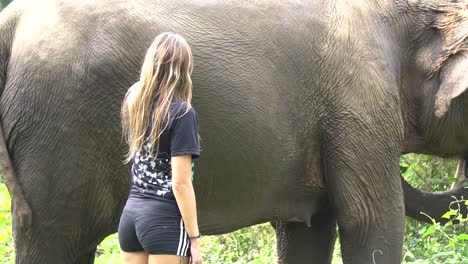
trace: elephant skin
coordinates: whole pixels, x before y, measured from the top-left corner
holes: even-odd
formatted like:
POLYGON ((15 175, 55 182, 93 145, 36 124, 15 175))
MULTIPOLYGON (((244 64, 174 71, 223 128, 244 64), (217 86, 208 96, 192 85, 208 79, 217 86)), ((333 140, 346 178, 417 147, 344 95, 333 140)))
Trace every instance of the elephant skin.
POLYGON ((188 40, 193 49, 195 66, 193 75, 194 91, 193 105, 199 113, 202 156, 195 169, 195 185, 201 233, 217 234, 268 221, 272 222, 278 235, 279 263, 330 263, 338 225, 344 264, 401 263, 405 211, 404 194, 399 171, 400 154, 415 152, 462 159, 468 148, 467 89, 467 0, 395 0, 377 1, 355 0, 278 0, 199 0, 183 1, 127 0, 73 1, 51 0, 14 0, 0 15, 0 111, 6 152, 14 170, 6 180, 14 200, 23 197, 27 203, 13 202, 14 212, 32 210, 30 226, 15 213, 13 219, 17 263, 92 263, 96 247, 105 236, 115 232, 130 186, 129 167, 122 163, 125 146, 121 136, 119 114, 124 93, 137 79, 145 51, 157 34, 166 31, 178 32, 188 40))

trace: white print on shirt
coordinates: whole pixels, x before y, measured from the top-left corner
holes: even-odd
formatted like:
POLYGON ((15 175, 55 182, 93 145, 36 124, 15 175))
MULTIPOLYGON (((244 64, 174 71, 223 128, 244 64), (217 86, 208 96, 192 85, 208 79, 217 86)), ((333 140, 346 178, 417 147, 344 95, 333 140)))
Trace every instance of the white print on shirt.
POLYGON ((151 192, 159 196, 163 196, 172 191, 172 185, 171 164, 170 159, 161 157, 157 158, 152 156, 150 152, 151 143, 146 143, 143 148, 143 152, 137 152, 135 156, 132 168, 133 178, 133 182, 139 189, 142 193, 151 192))

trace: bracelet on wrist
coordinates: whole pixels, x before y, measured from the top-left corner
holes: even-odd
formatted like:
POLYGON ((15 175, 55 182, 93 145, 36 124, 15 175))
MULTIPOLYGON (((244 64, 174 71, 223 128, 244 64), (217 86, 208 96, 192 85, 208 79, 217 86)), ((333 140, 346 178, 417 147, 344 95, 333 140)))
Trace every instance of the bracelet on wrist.
POLYGON ((201 233, 200 233, 196 236, 189 237, 191 236, 188 237, 190 240, 197 239, 201 238, 201 233))

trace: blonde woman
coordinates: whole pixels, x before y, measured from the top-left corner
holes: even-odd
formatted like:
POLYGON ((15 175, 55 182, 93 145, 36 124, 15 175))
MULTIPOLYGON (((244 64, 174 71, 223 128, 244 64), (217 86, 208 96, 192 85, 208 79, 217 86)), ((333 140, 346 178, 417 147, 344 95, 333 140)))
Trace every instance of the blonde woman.
POLYGON ((148 50, 142 67, 140 81, 131 87, 128 91, 122 107, 122 123, 124 135, 128 138, 129 149, 126 162, 132 162, 132 174, 133 184, 119 224, 119 241, 125 263, 140 264, 144 263, 159 264, 202 263, 200 248, 200 233, 198 228, 195 196, 192 184, 192 159, 199 157, 198 125, 197 114, 191 105, 192 91, 191 75, 192 71, 192 55, 190 47, 184 38, 174 33, 163 33, 158 35, 148 50))

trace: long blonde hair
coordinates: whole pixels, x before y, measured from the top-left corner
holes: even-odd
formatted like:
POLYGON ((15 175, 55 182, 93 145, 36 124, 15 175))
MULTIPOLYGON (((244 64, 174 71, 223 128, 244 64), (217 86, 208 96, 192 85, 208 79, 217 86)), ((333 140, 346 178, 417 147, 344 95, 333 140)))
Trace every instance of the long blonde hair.
POLYGON ((127 140, 129 148, 126 158, 126 162, 131 161, 135 154, 142 149, 147 139, 150 144, 150 149, 151 153, 159 148, 159 139, 163 132, 167 127, 170 116, 169 107, 174 97, 186 102, 189 108, 191 107, 192 91, 192 86, 191 75, 193 67, 193 62, 192 53, 189 45, 183 37, 174 33, 166 32, 157 36, 147 51, 144 62, 142 66, 139 85, 127 97, 123 104, 121 112, 123 134, 127 140), (148 138, 145 138, 150 121, 152 119, 152 128, 148 138), (151 110, 154 102, 155 106, 151 119, 150 120, 151 110))

